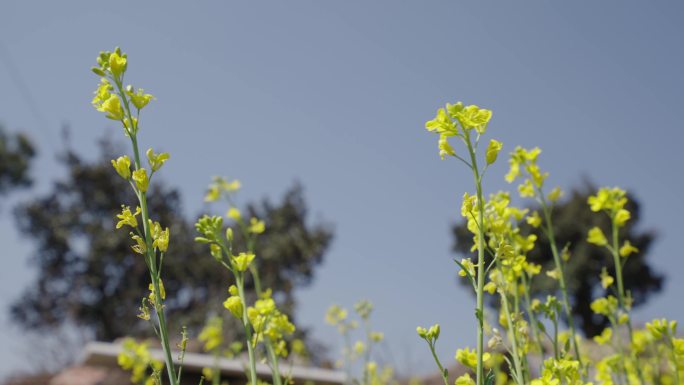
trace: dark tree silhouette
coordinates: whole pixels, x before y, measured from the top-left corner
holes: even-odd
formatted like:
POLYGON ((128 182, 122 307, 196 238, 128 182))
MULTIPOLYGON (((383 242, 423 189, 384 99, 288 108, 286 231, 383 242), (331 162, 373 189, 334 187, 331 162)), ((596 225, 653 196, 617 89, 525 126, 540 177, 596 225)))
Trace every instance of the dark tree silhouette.
POLYGON ((35 150, 28 137, 21 133, 13 134, 7 133, 4 128, 0 125, 0 196, 7 194, 11 190, 17 188, 30 186, 32 182, 28 174, 30 162, 35 155, 35 150))
MULTIPOLYGON (((607 294, 600 284, 600 271, 605 265, 611 275, 615 275, 612 259, 607 250, 585 242, 590 227, 599 226, 606 234, 610 234, 610 221, 605 214, 591 212, 587 203, 588 196, 594 194, 596 190, 587 182, 585 187, 571 191, 569 198, 556 205, 553 212, 554 229, 557 245, 561 248, 568 244, 571 256, 566 266, 566 282, 576 324, 586 336, 591 337, 598 334, 607 326, 608 322, 604 317, 595 315, 590 308, 590 303, 596 298, 607 294)), ((650 267, 647 260, 648 252, 656 235, 650 231, 641 231, 637 229, 640 216, 640 203, 632 196, 628 195, 629 203, 626 207, 632 214, 632 219, 620 231, 620 239, 629 241, 641 251, 628 257, 623 270, 625 290, 630 292, 634 299, 634 307, 644 304, 651 295, 661 290, 664 278, 650 267)), ((542 265, 544 271, 553 270, 555 266, 548 239, 541 231, 522 222, 520 231, 525 235, 535 233, 538 238, 535 249, 528 254, 528 259, 532 262, 542 265)), ((462 222, 452 227, 455 242, 452 250, 460 254, 468 254, 472 244, 472 236, 462 222)), ((533 280, 532 285, 533 294, 552 293, 558 290, 558 283, 542 273, 533 280)))
MULTIPOLYGON (((14 321, 31 330, 44 331, 68 323, 90 330, 96 339, 109 340, 126 335, 142 336, 150 334, 151 327, 136 318, 142 297, 148 293, 149 276, 143 259, 130 249, 131 241, 125 231, 115 229, 115 215, 120 212, 122 203, 133 205, 136 201, 129 185, 116 174, 110 163, 115 153, 111 144, 102 142, 102 158, 95 163, 85 161, 71 150, 59 157, 69 174, 56 183, 48 194, 19 206, 14 213, 21 232, 37 246, 30 260, 39 268, 36 279, 14 303, 11 310, 14 321)), ((183 217, 179 192, 158 180, 156 181, 150 188, 148 200, 153 218, 170 227, 171 241, 165 258, 163 277, 168 296, 166 303, 172 330, 179 331, 182 324, 195 334, 210 314, 227 313, 222 306, 231 277, 210 255, 205 245, 195 244, 194 220, 183 217)), ((296 183, 277 204, 267 200, 247 205, 245 211, 259 216, 266 224, 266 232, 261 235, 256 249, 263 285, 271 288, 285 312, 292 316, 296 304, 292 288, 310 284, 317 266, 321 263, 333 236, 330 226, 323 224, 310 224, 302 187, 296 183)), ((230 328, 228 323, 228 333, 239 328, 230 328)))

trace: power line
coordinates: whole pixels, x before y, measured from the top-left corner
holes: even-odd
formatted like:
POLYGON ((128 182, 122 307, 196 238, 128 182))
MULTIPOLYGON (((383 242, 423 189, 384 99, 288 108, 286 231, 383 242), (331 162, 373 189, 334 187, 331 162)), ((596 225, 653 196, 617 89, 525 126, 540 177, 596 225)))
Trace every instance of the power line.
POLYGON ((46 141, 48 146, 54 152, 55 150, 52 133, 48 128, 48 124, 40 108, 28 86, 24 81, 20 73, 19 69, 15 66, 8 49, 7 49, 2 41, 0 41, 0 59, 4 64, 10 77, 19 91, 34 118, 37 122, 39 130, 46 136, 46 141))

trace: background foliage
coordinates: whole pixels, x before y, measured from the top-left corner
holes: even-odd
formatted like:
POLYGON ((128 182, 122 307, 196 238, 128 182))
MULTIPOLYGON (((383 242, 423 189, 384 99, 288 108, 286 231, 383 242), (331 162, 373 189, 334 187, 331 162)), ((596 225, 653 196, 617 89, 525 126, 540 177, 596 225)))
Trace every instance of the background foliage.
POLYGON ((30 186, 32 182, 29 176, 29 169, 30 163, 35 155, 35 150, 33 145, 25 134, 19 133, 12 134, 7 132, 4 127, 0 124, 0 196, 4 195, 14 188, 26 187, 30 186))

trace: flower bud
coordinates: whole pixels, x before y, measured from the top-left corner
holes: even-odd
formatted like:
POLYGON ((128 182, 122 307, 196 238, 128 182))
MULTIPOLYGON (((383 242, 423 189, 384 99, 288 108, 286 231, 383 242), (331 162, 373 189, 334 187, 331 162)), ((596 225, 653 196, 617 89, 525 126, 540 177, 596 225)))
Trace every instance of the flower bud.
POLYGON ((228 290, 229 293, 234 296, 237 296, 239 292, 238 291, 237 287, 235 285, 231 285, 228 290))
POLYGON ((98 67, 92 67, 91 70, 94 73, 99 76, 105 76, 105 75, 104 71, 100 70, 102 69, 98 67))
POLYGON ((488 146, 486 150, 486 161, 488 165, 493 164, 496 160, 498 156, 498 154, 502 148, 502 143, 496 140, 492 139, 491 139, 488 146))
POLYGON ((216 261, 221 262, 222 258, 222 251, 220 246, 216 244, 211 244, 210 247, 210 251, 211 255, 215 258, 216 261))
POLYGON ((431 326, 429 330, 428 331, 428 337, 435 339, 436 339, 439 337, 440 331, 440 325, 438 324, 434 324, 436 325, 431 326))

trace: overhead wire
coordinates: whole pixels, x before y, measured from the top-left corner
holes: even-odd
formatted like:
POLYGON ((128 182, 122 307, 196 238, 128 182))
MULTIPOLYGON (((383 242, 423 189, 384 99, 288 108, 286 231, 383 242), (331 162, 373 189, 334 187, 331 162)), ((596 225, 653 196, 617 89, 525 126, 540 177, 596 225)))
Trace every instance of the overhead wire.
POLYGON ((46 142, 49 148, 54 152, 56 151, 54 144, 56 138, 53 138, 53 132, 48 129, 49 125, 39 105, 33 95, 28 85, 23 79, 19 70, 15 65, 9 51, 1 40, 0 43, 0 60, 4 65, 10 78, 18 90, 32 115, 36 121, 38 129, 45 135, 45 140, 40 142, 46 142))

